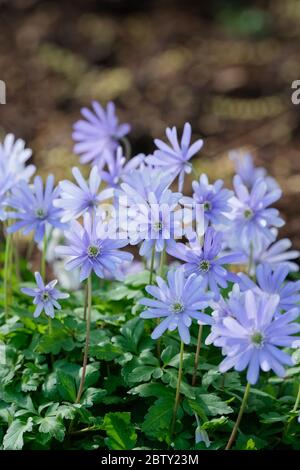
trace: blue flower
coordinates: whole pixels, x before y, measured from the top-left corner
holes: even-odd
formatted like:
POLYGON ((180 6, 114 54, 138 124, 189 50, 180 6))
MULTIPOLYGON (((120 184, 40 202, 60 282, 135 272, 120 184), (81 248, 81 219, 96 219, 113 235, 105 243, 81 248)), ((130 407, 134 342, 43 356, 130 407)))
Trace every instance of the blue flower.
POLYGON ((99 278, 104 278, 106 270, 114 275, 115 278, 122 280, 123 276, 119 268, 122 263, 126 261, 132 261, 134 255, 118 250, 128 244, 128 239, 115 239, 109 238, 109 232, 104 229, 102 221, 95 217, 94 220, 88 212, 84 214, 83 226, 76 221, 72 222, 70 230, 65 233, 68 244, 68 246, 60 246, 55 249, 57 254, 72 257, 66 264, 66 269, 71 270, 80 267, 80 282, 88 278, 93 271, 99 278))
POLYGON ((232 215, 233 221, 233 225, 230 229, 232 236, 238 245, 245 246, 262 246, 263 238, 271 242, 275 239, 274 235, 271 229, 273 227, 280 227, 284 225, 284 221, 279 216, 279 210, 268 207, 281 197, 281 189, 276 189, 269 192, 266 184, 263 179, 256 180, 251 191, 246 187, 239 176, 235 175, 233 182, 236 196, 230 199, 234 210, 232 215))
POLYGON ((256 279, 257 285, 246 275, 243 273, 238 274, 241 280, 240 284, 243 291, 244 290, 252 289, 254 292, 258 287, 263 291, 269 294, 278 294, 280 298, 278 308, 281 310, 288 310, 296 306, 297 303, 300 302, 300 280, 295 282, 285 282, 289 272, 288 266, 284 265, 279 265, 273 269, 269 264, 262 264, 257 267, 256 272, 256 279))
MULTIPOLYGON (((125 178, 126 183, 121 184, 122 191, 126 198, 125 202, 129 207, 129 211, 121 211, 126 220, 121 217, 120 222, 121 227, 126 226, 128 231, 131 244, 142 242, 140 250, 140 256, 150 257, 154 246, 156 252, 161 252, 170 241, 178 236, 182 236, 183 232, 183 214, 178 202, 182 198, 182 193, 173 193, 168 187, 170 180, 169 176, 159 175, 157 171, 146 168, 144 170, 134 171, 129 176, 125 178)), ((122 198, 119 203, 122 205, 122 198)))
POLYGON ((145 157, 144 154, 140 154, 132 158, 126 163, 126 159, 123 155, 122 147, 119 146, 116 155, 112 159, 107 162, 108 171, 101 170, 100 174, 103 180, 112 188, 119 188, 121 180, 132 173, 132 171, 137 169, 141 164, 144 160, 145 157))
POLYGON ((19 220, 7 229, 10 234, 21 229, 25 235, 34 230, 34 238, 36 242, 42 241, 47 224, 64 230, 65 226, 60 220, 61 216, 61 210, 54 207, 53 200, 57 198, 59 194, 59 189, 54 187, 54 175, 48 175, 44 190, 42 178, 38 176, 35 177, 33 187, 21 180, 16 187, 12 187, 11 194, 7 201, 8 206, 16 210, 16 212, 9 212, 8 217, 19 220))
MULTIPOLYGON (((275 268, 279 265, 283 264, 288 267, 289 272, 294 271, 292 272, 299 271, 299 265, 291 260, 298 259, 300 255, 300 252, 297 250, 288 250, 292 247, 292 242, 288 238, 284 238, 273 243, 268 242, 267 240, 263 240, 262 246, 253 246, 253 262, 257 265, 262 263, 266 263, 275 268)), ((249 255, 249 250, 247 254, 249 255)))
POLYGON ((191 275, 186 280, 183 268, 180 267, 173 271, 169 271, 167 277, 167 283, 160 277, 156 278, 158 286, 147 286, 146 291, 155 299, 144 298, 140 300, 141 304, 148 307, 140 316, 145 319, 154 318, 164 318, 160 324, 155 328, 151 335, 152 339, 158 339, 166 330, 173 331, 177 328, 181 339, 185 344, 189 344, 190 340, 189 328, 193 319, 200 321, 204 324, 211 324, 212 320, 210 316, 200 311, 208 306, 211 295, 205 292, 205 287, 200 278, 195 275, 191 275))
POLYGON ((88 182, 86 182, 78 168, 73 168, 72 171, 74 177, 77 183, 77 185, 67 180, 63 181, 59 184, 61 191, 58 199, 54 200, 54 206, 61 208, 62 212, 61 222, 66 222, 79 217, 86 211, 95 212, 99 203, 113 196, 112 190, 108 188, 99 193, 100 183, 101 185, 101 179, 98 168, 94 166, 90 173, 88 182))
POLYGON ((73 139, 77 142, 74 147, 74 152, 80 155, 80 163, 90 163, 97 164, 101 170, 105 163, 111 159, 117 149, 120 140, 129 133, 131 127, 127 124, 119 124, 118 119, 115 113, 115 105, 111 102, 107 103, 106 111, 97 101, 92 101, 93 112, 87 108, 82 108, 81 113, 86 120, 79 120, 74 125, 74 131, 72 135, 73 139))
POLYGON ((205 288, 209 288, 215 295, 217 299, 220 295, 220 288, 226 288, 228 281, 235 282, 239 280, 238 276, 229 272, 226 266, 227 264, 244 263, 245 257, 242 253, 236 252, 231 252, 227 254, 222 254, 222 233, 214 230, 210 226, 205 233, 203 245, 201 245, 197 237, 190 241, 189 246, 182 243, 173 243, 168 246, 167 252, 174 257, 184 261, 184 269, 187 276, 193 273, 200 277, 203 281, 205 288))
POLYGON ((285 352, 278 348, 283 347, 292 347, 295 337, 291 336, 300 331, 300 324, 293 322, 299 318, 299 310, 295 307, 277 318, 278 305, 280 300, 278 295, 257 295, 253 290, 247 290, 241 297, 240 306, 223 319, 212 326, 212 333, 206 338, 206 344, 212 343, 216 346, 222 348, 222 354, 226 356, 219 366, 219 370, 223 373, 234 367, 238 372, 247 369, 247 379, 252 385, 258 381, 260 368, 266 372, 272 370, 282 378, 285 374, 284 365, 293 366, 292 358, 285 352))
POLYGON ((179 183, 178 190, 181 192, 183 188, 184 178, 184 173, 191 173, 192 167, 189 161, 203 146, 203 140, 199 139, 191 145, 191 135, 192 131, 190 123, 185 123, 181 140, 179 143, 176 127, 168 128, 166 130, 166 135, 171 145, 169 145, 159 139, 155 139, 155 143, 158 149, 155 151, 153 156, 149 156, 147 159, 149 163, 161 168, 170 174, 171 173, 175 179, 179 174, 179 183))
POLYGON ((252 157, 250 153, 246 153, 242 151, 231 151, 229 155, 233 162, 234 160, 236 173, 239 175, 244 185, 245 185, 250 191, 256 181, 263 178, 267 186, 268 191, 279 189, 279 185, 274 178, 268 175, 266 169, 262 167, 255 167, 252 157))
POLYGON ((42 313, 43 309, 48 317, 54 318, 54 309, 61 309, 61 307, 57 300, 61 299, 65 299, 69 297, 69 294, 65 293, 61 293, 55 286, 57 284, 57 280, 52 281, 46 285, 45 285, 41 276, 39 272, 35 272, 35 277, 37 285, 37 288, 32 289, 30 288, 22 288, 21 291, 25 294, 34 297, 33 304, 36 305, 36 308, 33 315, 36 319, 42 313))
POLYGON ((202 174, 199 179, 199 182, 195 181, 191 184, 194 190, 193 199, 185 197, 183 198, 183 202, 190 203, 193 201, 199 204, 203 205, 205 228, 206 229, 209 224, 215 226, 223 224, 227 225, 231 222, 227 215, 232 211, 232 208, 229 201, 233 195, 232 191, 223 188, 224 181, 218 179, 214 184, 210 184, 206 174, 202 174))

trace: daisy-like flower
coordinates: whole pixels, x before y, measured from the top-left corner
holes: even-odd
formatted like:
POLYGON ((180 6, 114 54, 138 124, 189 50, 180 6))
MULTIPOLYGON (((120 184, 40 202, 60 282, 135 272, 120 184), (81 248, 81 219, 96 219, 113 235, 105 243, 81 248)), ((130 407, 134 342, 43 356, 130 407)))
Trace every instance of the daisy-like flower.
POLYGON ((158 167, 173 175, 175 179, 179 174, 178 189, 181 192, 183 188, 185 173, 191 173, 192 169, 191 163, 188 161, 198 152, 199 152, 203 145, 203 139, 196 140, 191 146, 191 139, 192 129, 190 123, 185 123, 181 140, 179 143, 176 127, 168 128, 166 130, 166 135, 169 141, 170 145, 167 144, 159 139, 155 139, 155 143, 158 149, 159 150, 155 150, 154 155, 147 158, 148 162, 156 167, 158 167))
POLYGON ((262 167, 255 167, 251 153, 240 151, 235 151, 230 151, 229 155, 230 159, 234 161, 236 172, 240 177, 244 185, 246 185, 249 190, 253 187, 254 183, 259 179, 263 178, 266 184, 269 191, 280 188, 278 184, 274 178, 268 175, 266 169, 262 167))
POLYGON ((129 124, 119 124, 118 119, 115 113, 115 106, 111 101, 107 105, 106 110, 97 102, 93 100, 92 105, 93 111, 87 108, 82 108, 81 112, 85 120, 79 120, 73 125, 74 131, 72 135, 75 142, 74 153, 81 155, 80 160, 81 164, 90 163, 96 164, 101 170, 105 163, 111 159, 117 149, 120 140, 129 133, 130 129, 129 124))
POLYGON ((70 230, 65 233, 68 244, 67 246, 58 246, 55 251, 59 255, 67 256, 71 258, 66 264, 66 269, 71 270, 80 267, 80 282, 85 281, 93 271, 99 278, 104 278, 106 270, 112 274, 114 278, 121 279, 124 277, 120 269, 122 263, 128 261, 132 261, 133 255, 118 249, 128 245, 128 239, 113 239, 109 237, 110 233, 103 228, 102 221, 95 217, 93 219, 89 213, 84 214, 83 226, 76 221, 72 221, 70 230))
POLYGON ((21 139, 16 139, 13 134, 7 134, 4 139, 2 143, 0 141, 0 167, 4 169, 5 173, 10 175, 11 178, 13 178, 15 183, 21 180, 28 181, 35 172, 37 168, 33 165, 25 165, 27 161, 32 155, 32 150, 25 147, 25 142, 21 139))
MULTIPOLYGON (((288 267, 289 272, 295 272, 299 271, 299 265, 291 260, 295 260, 299 258, 300 254, 299 250, 290 250, 292 243, 288 238, 285 238, 272 243, 264 239, 263 239, 261 244, 253 247, 253 264, 256 265, 264 263, 264 264, 268 264, 273 268, 283 264, 288 267)), ((253 272, 249 273, 253 275, 253 272)), ((249 252, 246 253, 249 255, 249 252)))
MULTIPOLYGON (((188 210, 184 215, 179 206, 179 201, 182 197, 182 193, 174 193, 168 189, 170 179, 168 175, 164 175, 158 174, 156 170, 145 168, 144 170, 134 171, 130 175, 125 178, 126 183, 122 183, 121 186, 123 193, 126 197, 124 202, 129 205, 128 211, 120 211, 122 217, 122 212, 126 219, 120 218, 120 227, 126 227, 132 245, 141 242, 140 255, 150 257, 154 246, 156 252, 161 252, 169 242, 171 240, 178 237, 182 237, 184 229, 183 224, 183 216, 188 217, 188 210)), ((121 197, 120 206, 123 202, 121 197)))
POLYGON ((144 154, 140 154, 132 158, 126 163, 126 159, 123 155, 123 150, 120 145, 117 150, 116 156, 107 162, 108 171, 101 170, 100 174, 103 180, 112 188, 119 188, 121 180, 127 176, 129 176, 133 170, 136 170, 141 164, 144 160, 145 156, 144 154))
POLYGON ((6 220, 7 216, 7 214, 5 210, 5 206, 7 206, 7 200, 9 193, 10 189, 14 186, 15 180, 14 176, 6 172, 6 169, 1 167, 1 164, 0 166, 0 220, 2 221, 6 220))
POLYGON ((205 230, 209 224, 216 226, 223 224, 227 225, 231 222, 227 216, 232 210, 229 200, 233 196, 233 192, 223 187, 224 182, 221 180, 217 180, 214 184, 210 184, 206 174, 202 174, 199 179, 199 182, 195 181, 191 184, 194 190, 193 199, 185 197, 183 198, 183 202, 190 203, 194 201, 195 203, 203 205, 204 213, 205 230))
POLYGON ((61 215, 61 209, 54 207, 53 200, 57 198, 59 193, 58 187, 54 188, 54 175, 48 175, 44 190, 42 178, 38 176, 35 177, 33 187, 21 180, 18 185, 12 188, 10 196, 7 201, 7 205, 15 210, 15 212, 9 212, 7 217, 18 220, 6 230, 11 233, 22 230, 25 236, 34 230, 34 241, 39 242, 43 240, 44 235, 47 224, 51 226, 64 229, 65 225, 60 221, 61 215))
POLYGON ((295 282, 286 282, 286 279, 289 273, 289 268, 285 265, 279 265, 273 269, 269 264, 262 264, 257 267, 256 272, 256 279, 257 285, 244 273, 239 274, 241 281, 240 283, 242 290, 252 289, 254 291, 261 289, 263 291, 271 295, 278 294, 280 298, 278 308, 281 310, 288 310, 294 307, 298 303, 300 302, 300 280, 295 282))
POLYGON ((183 268, 180 267, 173 271, 169 271, 167 277, 167 283, 162 278, 158 277, 156 279, 158 286, 147 286, 146 291, 155 299, 144 298, 140 300, 141 304, 148 308, 140 314, 141 318, 147 319, 154 318, 164 318, 158 326, 154 330, 151 335, 152 339, 158 339, 166 330, 173 331, 177 328, 181 339, 185 344, 189 344, 190 340, 189 328, 193 319, 200 321, 204 324, 212 324, 212 320, 210 316, 200 311, 207 307, 211 298, 210 294, 205 292, 205 287, 201 279, 195 275, 191 275, 186 280, 183 268))
POLYGON ((47 316, 54 318, 54 309, 61 309, 61 307, 57 300, 61 299, 65 299, 69 297, 69 294, 60 292, 60 291, 54 287, 57 283, 57 279, 52 281, 46 285, 45 285, 41 276, 39 272, 35 272, 35 276, 37 287, 33 289, 31 288, 22 288, 21 291, 25 294, 34 297, 33 304, 36 305, 36 308, 33 315, 36 319, 44 310, 47 316))
POLYGON ((101 181, 101 179, 98 168, 94 166, 91 171, 89 177, 88 182, 86 182, 78 168, 73 168, 72 171, 74 177, 77 183, 77 185, 67 180, 62 181, 59 185, 61 190, 58 199, 54 200, 54 206, 60 208, 62 211, 62 222, 66 222, 79 217, 86 211, 95 212, 99 204, 103 201, 108 199, 113 196, 112 189, 108 188, 99 192, 101 181))
POLYGON ((274 241, 274 235, 271 229, 273 227, 280 227, 284 225, 284 221, 279 216, 279 210, 268 207, 281 197, 281 189, 276 189, 269 192, 266 184, 263 179, 256 180, 250 192, 246 186, 245 187, 239 175, 235 175, 233 182, 236 196, 231 199, 233 210, 232 216, 233 220, 233 224, 230 230, 234 239, 240 244, 246 246, 261 246, 263 237, 270 242, 274 241))
POLYGON ((184 270, 187 276, 194 274, 201 278, 205 287, 210 289, 214 294, 217 299, 220 295, 220 288, 226 288, 229 281, 236 282, 240 279, 236 274, 228 272, 226 265, 243 263, 245 260, 245 254, 237 252, 231 252, 227 254, 222 254, 222 233, 216 231, 210 226, 204 236, 204 241, 202 246, 197 236, 193 238, 188 245, 181 243, 172 243, 167 248, 167 252, 174 257, 184 261, 184 270))
POLYGON ((282 378, 285 374, 284 365, 293 366, 292 358, 279 347, 291 347, 296 339, 292 335, 300 332, 300 323, 293 322, 299 318, 299 308, 292 309, 278 317, 276 316, 280 299, 278 295, 258 295, 250 289, 243 295, 240 305, 231 315, 225 316, 221 322, 215 323, 212 327, 212 334, 207 337, 206 344, 212 344, 222 348, 222 354, 226 356, 219 366, 219 370, 223 373, 234 367, 238 372, 247 369, 247 379, 249 383, 255 384, 259 377, 260 369, 266 372, 272 370, 282 378))

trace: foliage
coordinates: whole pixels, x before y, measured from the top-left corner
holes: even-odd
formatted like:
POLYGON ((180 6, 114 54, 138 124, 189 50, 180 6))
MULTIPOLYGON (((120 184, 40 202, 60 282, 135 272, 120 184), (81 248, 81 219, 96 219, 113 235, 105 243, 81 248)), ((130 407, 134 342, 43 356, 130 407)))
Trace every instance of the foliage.
MULTIPOLYGON (((90 356, 83 395, 79 404, 75 403, 81 374, 82 354, 85 337, 85 323, 83 319, 83 309, 78 308, 80 293, 75 292, 64 302, 63 309, 57 313, 52 325, 52 333, 48 336, 48 323, 44 315, 33 321, 32 316, 34 306, 16 290, 8 321, 1 317, 0 338, 0 437, 2 449, 133 449, 137 448, 162 449, 206 449, 203 441, 195 445, 196 415, 202 430, 207 431, 211 444, 208 449, 224 449, 237 415, 246 382, 244 373, 230 372, 223 376, 217 369, 221 356, 219 349, 202 346, 196 386, 191 386, 197 337, 197 323, 191 327, 191 344, 185 347, 181 399, 176 421, 174 435, 169 436, 178 374, 180 341, 177 332, 166 333, 159 341, 160 356, 156 344, 150 337, 155 321, 138 319, 137 299, 145 295, 144 288, 148 276, 132 275, 124 283, 104 282, 99 289, 98 281, 94 278, 90 356)), ((234 448, 251 450, 262 449, 300 449, 300 432, 296 414, 292 411, 299 383, 299 366, 289 369, 285 379, 276 378, 270 373, 263 374, 256 386, 252 388, 242 424, 234 448)), ((30 274, 24 270, 23 277, 29 280, 30 274)), ((204 338, 208 333, 208 327, 204 327, 204 338)))

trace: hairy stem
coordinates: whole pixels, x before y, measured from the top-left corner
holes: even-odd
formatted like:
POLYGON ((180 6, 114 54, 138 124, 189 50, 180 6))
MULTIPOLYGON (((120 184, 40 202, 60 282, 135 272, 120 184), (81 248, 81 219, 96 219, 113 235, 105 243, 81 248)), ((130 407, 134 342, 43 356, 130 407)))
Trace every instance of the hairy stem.
POLYGON ((42 254, 41 257, 41 275, 44 281, 45 281, 46 273, 46 259, 47 243, 46 228, 45 230, 43 240, 42 254))
POLYGON ((250 390, 250 383, 247 383, 241 405, 236 422, 233 429, 227 444, 225 450, 230 450, 232 445, 235 441, 237 432, 242 418, 246 405, 250 390))
POLYGON ((194 386, 196 385, 197 373, 199 362, 200 353, 201 349, 201 344, 203 329, 203 325, 199 325, 198 335, 196 352, 195 357, 194 368, 192 380, 192 386, 194 386))
POLYGON ((152 252, 150 265, 150 269, 149 284, 151 285, 153 281, 154 264, 155 256, 155 244, 152 249, 152 252))
POLYGON ((11 255, 10 257, 11 249, 12 235, 8 233, 7 232, 6 237, 5 253, 4 268, 4 308, 5 316, 6 320, 8 318, 9 302, 9 283, 10 263, 11 255))
POLYGON ((92 295, 92 289, 91 274, 88 278, 87 282, 88 288, 88 303, 87 310, 86 333, 86 340, 85 344, 83 362, 81 379, 76 399, 75 404, 79 403, 84 389, 85 380, 88 357, 90 338, 91 313, 92 295))
POLYGON ((184 345, 183 341, 181 341, 180 354, 180 358, 178 374, 177 385, 173 413, 171 426, 170 433, 170 438, 172 438, 172 434, 173 435, 176 422, 176 419, 179 406, 180 398, 180 387, 182 378, 183 362, 184 345))

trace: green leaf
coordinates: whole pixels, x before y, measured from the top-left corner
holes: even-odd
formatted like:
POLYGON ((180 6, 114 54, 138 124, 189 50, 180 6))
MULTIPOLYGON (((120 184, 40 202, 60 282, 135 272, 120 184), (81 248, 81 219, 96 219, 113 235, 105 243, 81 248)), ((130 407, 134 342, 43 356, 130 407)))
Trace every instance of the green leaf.
POLYGON ((129 375, 128 377, 128 381, 133 383, 140 382, 146 382, 150 380, 153 375, 154 378, 158 378, 162 376, 162 370, 159 368, 153 366, 149 366, 145 365, 143 366, 139 366, 134 369, 129 375))
POLYGON ((174 400, 175 393, 162 384, 158 383, 150 382, 152 383, 148 383, 137 386, 128 391, 128 393, 134 395, 136 394, 142 397, 146 397, 153 396, 160 398, 161 397, 170 397, 174 400))
POLYGON ((105 415, 103 425, 104 428, 108 437, 106 439, 106 443, 109 449, 114 450, 128 450, 133 449, 136 443, 137 437, 133 426, 130 421, 131 419, 131 413, 127 412, 117 412, 115 413, 109 413, 105 415))
POLYGON ((121 349, 116 345, 111 343, 108 339, 104 341, 99 343, 95 345, 91 345, 90 348, 90 356, 99 359, 99 360, 110 361, 120 356, 122 353, 121 349))
POLYGON ((33 418, 29 417, 25 423, 18 419, 13 421, 9 427, 4 437, 3 442, 3 446, 4 450, 18 450, 22 449, 24 442, 23 437, 24 433, 32 431, 33 423, 33 418))
POLYGON ((55 416, 45 416, 44 418, 40 418, 37 424, 40 424, 39 428, 39 432, 44 433, 48 433, 53 437, 59 441, 61 442, 64 440, 65 432, 65 427, 60 419, 55 416))
POLYGON ((216 395, 214 394, 205 394, 199 393, 197 397, 197 402, 206 415, 211 416, 227 414, 234 412, 232 411, 234 410, 230 407, 216 395))
POLYGON ((173 412, 174 404, 174 400, 170 397, 162 397, 155 401, 153 405, 149 409, 145 417, 144 422, 142 425, 142 431, 148 436, 152 438, 157 438, 161 440, 166 439, 168 434, 171 422, 173 412))
POLYGON ((57 376, 57 386, 59 393, 64 400, 71 402, 75 402, 77 394, 76 389, 75 379, 70 375, 67 374, 61 370, 57 370, 56 374, 57 376))
POLYGON ((98 404, 102 402, 103 397, 107 394, 106 390, 102 390, 104 389, 89 387, 84 393, 80 401, 84 405, 88 407, 94 406, 92 405, 94 404, 98 404))

